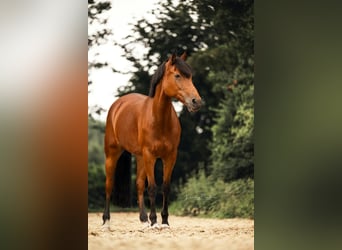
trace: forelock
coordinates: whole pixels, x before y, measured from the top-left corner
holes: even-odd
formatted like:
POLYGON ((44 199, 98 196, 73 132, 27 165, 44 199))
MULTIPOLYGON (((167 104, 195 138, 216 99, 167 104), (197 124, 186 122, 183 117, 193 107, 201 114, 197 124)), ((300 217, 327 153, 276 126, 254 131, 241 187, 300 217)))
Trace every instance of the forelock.
POLYGON ((190 66, 183 60, 181 58, 177 57, 174 64, 178 70, 179 70, 181 74, 187 78, 190 78, 192 74, 192 70, 190 66))

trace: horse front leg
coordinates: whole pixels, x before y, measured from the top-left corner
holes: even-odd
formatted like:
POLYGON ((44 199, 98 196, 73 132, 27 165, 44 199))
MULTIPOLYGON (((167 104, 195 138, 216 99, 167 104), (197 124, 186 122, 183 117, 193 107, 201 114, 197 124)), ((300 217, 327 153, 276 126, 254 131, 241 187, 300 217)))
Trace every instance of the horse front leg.
POLYGON ((146 174, 148 181, 148 192, 150 203, 150 209, 151 209, 150 213, 149 218, 151 222, 151 226, 152 226, 157 223, 157 218, 156 213, 155 202, 157 187, 155 182, 154 171, 154 170, 156 159, 148 150, 145 150, 143 154, 143 158, 144 166, 146 174))
POLYGON ((148 221, 148 217, 146 211, 145 213, 144 200, 144 194, 146 177, 146 173, 143 162, 143 158, 140 156, 136 156, 137 164, 137 174, 136 183, 138 199, 139 211, 139 218, 141 222, 146 222, 148 221))
POLYGON ((168 158, 164 160, 163 158, 163 184, 162 188, 163 194, 163 206, 161 214, 162 218, 162 224, 165 225, 169 226, 168 217, 169 215, 168 210, 169 198, 170 188, 170 184, 172 172, 175 164, 177 152, 173 154, 168 158))

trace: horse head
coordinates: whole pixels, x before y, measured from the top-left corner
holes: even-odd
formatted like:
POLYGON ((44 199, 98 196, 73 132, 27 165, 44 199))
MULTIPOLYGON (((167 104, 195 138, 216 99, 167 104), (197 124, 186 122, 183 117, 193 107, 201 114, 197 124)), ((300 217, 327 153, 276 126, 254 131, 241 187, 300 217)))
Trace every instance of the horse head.
POLYGON ((162 80, 162 87, 164 92, 167 96, 175 98, 184 104, 187 108, 189 112, 195 112, 199 110, 202 105, 202 100, 199 94, 192 81, 192 72, 190 67, 185 61, 187 56, 185 52, 178 58, 174 52, 167 60, 165 64, 165 71, 164 76, 162 80))

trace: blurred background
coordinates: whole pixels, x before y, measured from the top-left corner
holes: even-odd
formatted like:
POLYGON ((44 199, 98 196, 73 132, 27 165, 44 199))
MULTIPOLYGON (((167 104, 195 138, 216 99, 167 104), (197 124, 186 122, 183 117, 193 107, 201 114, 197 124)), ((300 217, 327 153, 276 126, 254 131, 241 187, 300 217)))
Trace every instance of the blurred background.
MULTIPOLYGON (((191 114, 178 102, 174 102, 182 127, 182 135, 177 160, 172 177, 171 196, 171 211, 179 215, 188 215, 192 214, 224 218, 231 217, 241 217, 254 218, 254 12, 253 1, 167 1, 150 1, 142 6, 142 1, 89 1, 88 8, 88 67, 89 71, 88 86, 89 95, 88 104, 88 211, 102 211, 104 204, 104 193, 105 187, 103 140, 106 114, 110 106, 117 97, 132 92, 148 94, 151 76, 160 64, 174 51, 180 55, 184 50, 188 55, 187 63, 193 68, 193 82, 206 103, 197 114, 191 114)), ((136 207, 135 166, 134 162, 125 175, 132 175, 131 186, 123 195, 131 198, 126 202, 120 201, 120 194, 114 193, 114 204, 126 207, 136 207)), ((162 162, 156 161, 156 181, 160 188, 162 180, 162 162)), ((161 206, 161 189, 157 196, 157 205, 161 206)))
MULTIPOLYGON (((196 183, 210 183, 205 191, 225 190, 217 201, 224 202, 230 190, 239 190, 253 179, 234 167, 221 171, 214 170, 220 166, 250 166, 240 159, 242 150, 248 143, 248 125, 244 128, 240 120, 250 121, 242 115, 247 114, 253 99, 247 89, 252 87, 249 66, 239 62, 251 57, 253 36, 255 49, 255 104, 254 176, 257 182, 255 186, 255 249, 340 249, 342 232, 341 159, 342 126, 341 69, 342 45, 340 1, 315 2, 311 1, 292 2, 259 0, 255 4, 255 32, 251 35, 247 24, 250 17, 246 1, 195 1, 185 10, 174 5, 186 5, 187 1, 176 1, 162 8, 158 1, 151 3, 155 14, 149 15, 150 6, 145 0, 144 15, 133 13, 137 17, 119 38, 114 38, 119 31, 104 24, 105 29, 112 30, 113 34, 106 37, 103 43, 119 53, 121 60, 118 66, 104 55, 115 58, 110 51, 93 57, 90 50, 96 47, 91 36, 99 28, 90 24, 89 8, 96 2, 76 0, 45 1, 41 0, 23 1, 14 0, 0 2, 1 59, 0 93, 0 249, 87 249, 87 211, 97 208, 102 211, 102 196, 103 175, 102 152, 98 153, 98 160, 89 161, 88 154, 97 150, 88 139, 93 128, 100 134, 108 106, 99 102, 105 88, 113 102, 116 94, 132 91, 147 93, 150 79, 155 67, 175 48, 190 51, 189 63, 194 69, 194 82, 207 104, 200 113, 193 116, 185 112, 177 105, 184 131, 183 136, 193 135, 185 144, 183 137, 178 160, 173 177, 173 203, 176 211, 187 214, 185 207, 202 206, 199 202, 216 195, 192 195, 196 183), (124 73, 123 80, 106 82, 96 80, 95 74, 103 75, 99 69, 107 72, 105 79, 124 73), (106 86, 98 99, 92 96, 102 83, 106 86), (91 67, 92 61, 102 63, 108 62, 108 67, 91 67), (92 171, 99 171, 99 181, 92 177, 92 171), (104 109, 100 116, 95 112, 100 106, 104 109), (182 201, 183 196, 182 209, 177 209, 177 203, 182 201), (131 34, 128 38, 126 42, 119 40, 131 34), (238 188, 231 187, 236 179, 238 188), (142 27, 135 27, 140 19, 142 27), (217 181, 212 177, 222 175, 217 181), (166 33, 170 42, 166 44, 166 33), (141 51, 132 52, 135 47, 141 51), (231 143, 235 137, 238 143, 231 143), (140 35, 139 30, 148 34, 140 35), (216 145, 228 145, 221 148, 216 145)), ((102 11, 105 19, 117 15, 121 21, 130 16, 121 10, 112 14, 120 1, 111 1, 107 11, 102 11)), ((102 150, 102 135, 98 135, 98 151, 102 150)), ((132 187, 132 206, 136 204, 132 187)), ((97 16, 97 8, 91 12, 97 16)))

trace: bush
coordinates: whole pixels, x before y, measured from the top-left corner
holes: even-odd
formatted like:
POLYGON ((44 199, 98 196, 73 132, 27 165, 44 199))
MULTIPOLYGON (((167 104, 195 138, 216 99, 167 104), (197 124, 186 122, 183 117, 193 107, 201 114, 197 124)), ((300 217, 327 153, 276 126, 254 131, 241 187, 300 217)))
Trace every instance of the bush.
POLYGON ((105 186, 105 175, 102 166, 98 166, 95 164, 89 164, 88 169, 88 210, 92 210, 103 209, 105 197, 104 198, 105 186))
POLYGON ((241 179, 227 183, 219 179, 215 180, 210 177, 206 177, 204 171, 200 171, 197 176, 189 178, 188 181, 180 190, 177 201, 172 204, 171 208, 177 215, 201 215, 222 218, 231 218, 235 217, 248 218, 254 218, 254 180, 250 179, 241 179))

